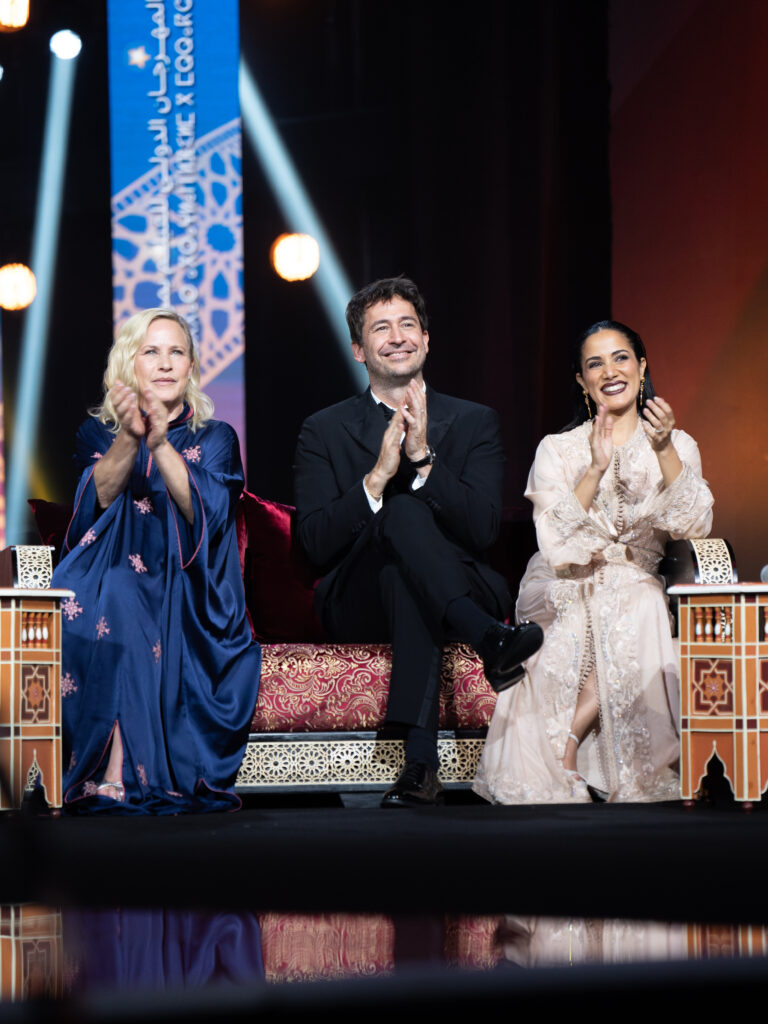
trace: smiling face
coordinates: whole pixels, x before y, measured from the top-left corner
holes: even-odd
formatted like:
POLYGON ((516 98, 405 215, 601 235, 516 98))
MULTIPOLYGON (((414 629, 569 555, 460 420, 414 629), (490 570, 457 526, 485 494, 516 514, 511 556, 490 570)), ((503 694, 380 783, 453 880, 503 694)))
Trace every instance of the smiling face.
POLYGON ((580 385, 587 390, 591 401, 596 405, 605 404, 610 414, 618 416, 630 410, 636 410, 641 378, 645 370, 646 359, 638 360, 628 339, 619 331, 603 329, 589 336, 582 345, 581 362, 582 372, 575 376, 580 385))
POLYGON ((153 389, 168 410, 169 418, 173 419, 181 413, 186 389, 192 366, 192 360, 185 334, 179 324, 172 320, 159 318, 151 322, 135 357, 134 368, 138 393, 141 397, 149 386, 153 389))
POLYGON ((375 390, 377 384, 384 387, 405 383, 414 378, 420 380, 429 345, 429 333, 422 330, 418 316, 412 303, 396 295, 389 301, 378 301, 366 309, 361 334, 361 343, 352 342, 353 355, 356 361, 366 364, 372 386, 375 390))

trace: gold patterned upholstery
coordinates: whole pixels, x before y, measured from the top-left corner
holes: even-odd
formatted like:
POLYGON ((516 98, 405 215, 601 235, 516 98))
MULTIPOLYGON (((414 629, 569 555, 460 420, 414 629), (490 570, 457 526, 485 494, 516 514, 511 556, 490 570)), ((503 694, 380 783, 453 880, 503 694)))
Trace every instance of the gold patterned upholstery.
MULTIPOLYGON (((378 737, 375 731, 383 725, 392 655, 389 644, 278 644, 263 644, 262 678, 249 741, 236 785, 240 791, 353 790, 380 789, 392 784, 404 765, 403 742, 378 737)), ((467 644, 451 644, 444 650, 441 678, 439 755, 441 780, 448 786, 467 787, 473 779, 497 696, 484 678, 480 659, 467 644)))
MULTIPOLYGON (((252 726, 253 732, 320 732, 374 730, 383 724, 392 658, 391 646, 379 644, 329 644, 264 644, 260 689, 252 726)), ((468 645, 455 643, 444 650, 441 678, 440 725, 442 729, 482 729, 488 726, 497 697, 484 678, 481 661, 468 645)))

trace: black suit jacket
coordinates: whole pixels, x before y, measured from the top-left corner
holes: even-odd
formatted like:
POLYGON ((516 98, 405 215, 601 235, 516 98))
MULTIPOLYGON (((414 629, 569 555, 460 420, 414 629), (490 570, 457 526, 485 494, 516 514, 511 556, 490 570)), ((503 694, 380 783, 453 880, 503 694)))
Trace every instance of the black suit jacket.
MULTIPOLYGON (((374 517, 361 484, 378 457, 386 422, 368 391, 310 416, 303 425, 298 440, 294 470, 298 535, 305 552, 325 577, 318 587, 318 597, 326 590, 335 570, 374 517)), ((474 562, 503 609, 510 600, 505 581, 486 564, 485 553, 497 537, 501 518, 504 460, 497 414, 488 407, 441 394, 427 388, 428 441, 438 455, 424 487, 409 493, 429 506, 440 529, 464 559, 474 562)))

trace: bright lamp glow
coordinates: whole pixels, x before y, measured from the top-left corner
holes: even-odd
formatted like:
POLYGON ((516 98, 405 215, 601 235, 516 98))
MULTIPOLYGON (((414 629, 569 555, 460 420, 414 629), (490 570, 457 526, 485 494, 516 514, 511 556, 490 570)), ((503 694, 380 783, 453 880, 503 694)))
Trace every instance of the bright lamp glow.
POLYGON ((27 266, 17 263, 7 264, 0 268, 0 307, 9 310, 17 310, 25 308, 34 300, 37 290, 35 275, 27 266))
POLYGON ((286 281, 296 281, 307 280, 317 271, 320 259, 318 242, 311 236, 306 234, 281 234, 273 244, 270 251, 270 261, 276 273, 286 281))
POLYGON ((0 31, 10 32, 15 31, 25 26, 28 20, 29 12, 29 0, 0 0, 0 31))
POLYGON ((80 37, 70 30, 66 29, 56 32, 50 39, 50 48, 52 53, 60 59, 65 60, 71 60, 78 56, 82 47, 82 43, 80 37))

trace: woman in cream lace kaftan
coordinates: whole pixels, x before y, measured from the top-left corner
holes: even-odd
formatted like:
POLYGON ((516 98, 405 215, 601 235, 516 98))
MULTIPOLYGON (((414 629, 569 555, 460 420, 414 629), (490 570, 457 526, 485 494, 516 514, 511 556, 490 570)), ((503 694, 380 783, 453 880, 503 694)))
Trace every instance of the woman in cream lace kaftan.
MULTIPOLYGON (((711 525, 712 496, 702 476, 698 449, 691 436, 673 428, 672 410, 663 399, 651 401, 643 420, 635 411, 632 397, 635 427, 623 443, 608 444, 609 455, 587 510, 578 498, 594 463, 594 438, 601 428, 590 420, 566 432, 545 437, 538 448, 525 495, 533 503, 539 550, 529 563, 520 588, 516 616, 535 621, 546 631, 542 649, 528 661, 522 683, 499 695, 474 789, 487 799, 500 803, 589 802, 588 784, 617 802, 679 799, 677 716, 679 681, 663 581, 656 573, 668 539, 707 536, 711 525), (662 469, 671 476, 652 444, 658 436, 670 443, 680 462, 676 477, 665 485, 662 469), (587 686, 593 687, 596 713, 587 726, 575 727, 580 694, 587 686), (575 767, 567 771, 566 747, 575 767)), ((608 366, 607 383, 593 387, 584 368, 585 397, 596 399, 604 420, 615 404, 613 397, 623 385, 632 386, 625 371, 608 366)), ((638 390, 648 400, 654 396, 647 370, 638 390)), ((635 334, 624 328, 641 346, 635 365, 645 369, 644 348, 635 334)), ((615 334, 610 345, 621 346, 615 331, 604 327, 598 334, 615 334)))

